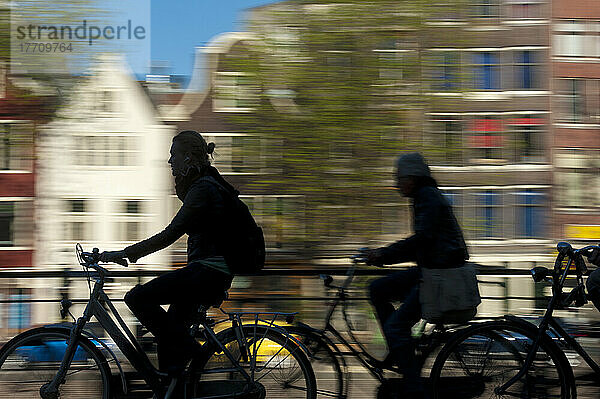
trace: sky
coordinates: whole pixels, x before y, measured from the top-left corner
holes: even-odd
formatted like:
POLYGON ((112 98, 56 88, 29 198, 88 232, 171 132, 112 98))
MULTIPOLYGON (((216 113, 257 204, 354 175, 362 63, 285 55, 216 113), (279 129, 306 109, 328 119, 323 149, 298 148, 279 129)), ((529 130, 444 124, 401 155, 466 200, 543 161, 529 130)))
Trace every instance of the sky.
POLYGON ((216 35, 223 32, 238 31, 243 29, 243 10, 249 8, 275 2, 275 0, 151 0, 151 60, 168 61, 171 68, 169 73, 174 74, 190 75, 193 68, 195 47, 203 45, 216 35))

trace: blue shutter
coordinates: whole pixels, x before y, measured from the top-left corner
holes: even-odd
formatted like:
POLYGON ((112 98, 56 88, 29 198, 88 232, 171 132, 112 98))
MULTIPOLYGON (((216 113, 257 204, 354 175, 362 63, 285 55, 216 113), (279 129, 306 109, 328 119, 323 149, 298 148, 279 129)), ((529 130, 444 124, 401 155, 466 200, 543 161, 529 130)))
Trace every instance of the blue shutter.
POLYGON ((544 211, 543 204, 545 200, 545 194, 540 192, 527 189, 523 192, 517 193, 519 206, 518 219, 516 222, 518 227, 518 231, 521 236, 528 238, 533 238, 540 237, 542 233, 544 211))
POLYGON ((522 88, 528 89, 532 88, 532 64, 531 66, 532 61, 531 52, 529 51, 523 51, 522 56, 522 88))

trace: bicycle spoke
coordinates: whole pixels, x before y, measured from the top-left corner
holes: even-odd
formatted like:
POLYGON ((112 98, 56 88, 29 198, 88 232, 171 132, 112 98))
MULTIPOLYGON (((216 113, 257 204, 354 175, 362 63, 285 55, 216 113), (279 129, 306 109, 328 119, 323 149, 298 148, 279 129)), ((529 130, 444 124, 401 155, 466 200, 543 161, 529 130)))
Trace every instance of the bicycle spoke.
POLYGON ((435 399, 444 399, 452 397, 463 398, 482 398, 498 399, 502 398, 539 399, 561 399, 567 388, 562 372, 558 367, 551 348, 543 340, 537 349, 534 360, 524 376, 508 386, 506 391, 498 395, 495 391, 520 372, 525 363, 525 359, 534 339, 528 336, 529 331, 504 321, 495 321, 471 327, 460 332, 456 339, 448 344, 439 354, 431 374, 431 378, 435 399))
MULTIPOLYGON (((221 342, 232 355, 232 359, 226 358, 222 352, 216 352, 206 365, 212 370, 215 365, 225 366, 235 370, 238 366, 254 376, 253 382, 266 391, 268 397, 284 397, 288 399, 305 399, 314 398, 317 391, 314 380, 314 375, 310 370, 310 363, 304 354, 288 336, 268 327, 247 325, 244 332, 246 339, 243 343, 236 338, 240 335, 233 328, 221 342), (248 343, 250 358, 242 360, 240 348, 248 343)), ((210 382, 221 380, 226 374, 205 374, 200 376, 201 380, 196 387, 199 392, 203 392, 202 381, 210 382)), ((241 370, 227 375, 227 381, 245 381, 241 370)), ((327 394, 328 398, 336 396, 327 394)))
MULTIPOLYGON (((72 367, 70 367, 69 371, 67 374, 67 376, 69 376, 80 372, 83 371, 95 369, 99 366, 96 365, 89 365, 91 366, 80 367, 76 368, 78 369, 74 371, 70 371, 74 368, 72 367)), ((114 359, 110 359, 101 363, 102 364, 109 364, 110 362, 114 362, 114 359)))
MULTIPOLYGON (((257 379, 255 380, 258 381, 259 381, 274 371, 278 369, 277 366, 282 363, 284 359, 281 361, 276 365, 267 371, 267 372, 257 379)), ((297 370, 297 367, 296 367, 292 369, 292 371, 297 370)), ((288 354, 288 356, 286 358, 290 356, 288 354)))

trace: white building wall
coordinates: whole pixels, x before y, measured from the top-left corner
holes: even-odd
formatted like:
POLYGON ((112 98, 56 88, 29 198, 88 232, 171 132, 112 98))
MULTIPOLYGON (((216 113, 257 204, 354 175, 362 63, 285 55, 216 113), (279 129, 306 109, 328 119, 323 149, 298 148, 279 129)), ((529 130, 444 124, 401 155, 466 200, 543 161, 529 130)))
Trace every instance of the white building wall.
MULTIPOLYGON (((172 178, 167 164, 171 139, 175 132, 173 127, 161 124, 150 101, 122 59, 116 56, 104 56, 75 90, 57 118, 44 128, 38 150, 37 215, 38 224, 37 247, 34 263, 38 269, 78 269, 74 248, 79 241, 87 252, 95 246, 102 250, 118 250, 140 239, 147 238, 164 228, 170 220, 168 197, 172 189, 172 178), (123 200, 138 201, 142 205, 139 213, 126 213, 123 200), (85 200, 85 212, 69 212, 69 200, 85 200), (137 237, 124 235, 125 222, 137 222, 139 227, 137 237)), ((143 258, 130 267, 153 268, 164 268, 169 260, 167 249, 143 258)), ((38 281, 34 297, 58 297, 61 281, 38 281)), ((36 307, 32 316, 32 322, 46 322, 59 315, 55 303, 36 307)), ((71 297, 87 298, 86 287, 70 293, 71 297)), ((109 270, 121 268, 117 265, 108 265, 109 270)))

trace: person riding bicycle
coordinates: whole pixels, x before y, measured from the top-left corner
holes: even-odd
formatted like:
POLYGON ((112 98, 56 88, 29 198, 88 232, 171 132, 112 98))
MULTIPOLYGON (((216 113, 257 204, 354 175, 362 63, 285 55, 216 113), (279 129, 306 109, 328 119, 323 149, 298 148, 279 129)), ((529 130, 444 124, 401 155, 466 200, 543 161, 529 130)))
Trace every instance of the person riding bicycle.
POLYGON ((176 194, 183 204, 168 226, 156 235, 120 250, 102 252, 101 261, 110 262, 126 258, 134 263, 140 258, 171 245, 184 234, 188 233, 187 250, 187 266, 164 274, 142 285, 136 285, 125 296, 125 302, 138 319, 157 338, 157 350, 160 370, 175 376, 182 371, 187 363, 200 349, 200 345, 189 333, 190 318, 201 304, 211 304, 223 297, 225 291, 229 289, 233 278, 224 257, 226 233, 223 224, 225 212, 225 199, 217 187, 206 179, 215 179, 220 186, 233 193, 234 189, 210 163, 209 156, 214 152, 214 143, 207 144, 204 138, 197 131, 182 131, 173 138, 169 161, 175 181, 176 194), (160 306, 170 304, 167 312, 160 306))
POLYGON ((419 285, 421 277, 421 268, 441 269, 461 267, 469 257, 461 229, 453 213, 451 206, 437 187, 437 182, 432 178, 430 170, 425 160, 418 152, 403 154, 398 158, 396 166, 397 187, 404 196, 411 198, 412 202, 414 235, 387 246, 366 251, 367 264, 379 266, 404 262, 416 261, 418 267, 412 267, 373 281, 369 286, 370 300, 375 309, 389 348, 389 354, 380 366, 393 364, 403 370, 407 394, 412 391, 418 396, 422 394, 415 357, 414 345, 411 335, 411 327, 421 319, 421 306, 419 298, 419 285), (395 311, 392 301, 403 301, 402 305, 395 311))

